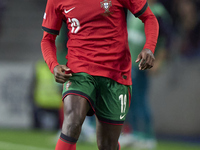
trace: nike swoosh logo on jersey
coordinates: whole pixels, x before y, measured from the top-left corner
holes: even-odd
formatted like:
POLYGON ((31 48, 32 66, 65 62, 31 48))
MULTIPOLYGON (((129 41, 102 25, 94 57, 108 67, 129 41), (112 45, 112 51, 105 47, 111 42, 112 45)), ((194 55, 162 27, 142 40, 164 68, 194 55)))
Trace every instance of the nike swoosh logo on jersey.
POLYGON ((125 113, 124 115, 120 115, 120 119, 123 119, 125 117, 125 113))
POLYGON ((65 9, 64 12, 67 13, 68 13, 76 7, 74 7, 68 10, 65 9))

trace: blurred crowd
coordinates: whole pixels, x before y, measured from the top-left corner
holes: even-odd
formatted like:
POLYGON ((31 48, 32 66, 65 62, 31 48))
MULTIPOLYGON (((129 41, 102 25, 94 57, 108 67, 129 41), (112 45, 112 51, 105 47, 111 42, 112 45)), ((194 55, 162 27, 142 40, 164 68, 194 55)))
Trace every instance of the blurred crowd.
POLYGON ((172 34, 171 36, 172 42, 171 40, 173 46, 171 49, 171 53, 179 56, 182 57, 189 59, 197 59, 200 55, 200 8, 200 1, 198 0, 160 0, 167 9, 169 12, 172 18, 173 22, 173 29, 171 30, 172 34))

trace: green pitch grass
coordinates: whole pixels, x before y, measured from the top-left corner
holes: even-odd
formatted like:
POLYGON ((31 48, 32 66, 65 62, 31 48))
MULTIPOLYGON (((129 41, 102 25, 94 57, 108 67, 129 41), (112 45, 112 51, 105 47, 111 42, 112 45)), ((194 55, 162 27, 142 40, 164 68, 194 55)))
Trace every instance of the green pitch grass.
MULTIPOLYGON (((55 132, 44 131, 34 130, 16 130, 0 129, 0 150, 54 150, 55 145, 57 141, 59 135, 55 132)), ((200 150, 200 145, 196 144, 187 143, 179 142, 175 142, 159 141, 158 139, 158 145, 156 150, 200 150)), ((77 150, 98 150, 96 144, 77 143, 77 150)), ((120 150, 135 150, 132 148, 123 148, 120 150)))

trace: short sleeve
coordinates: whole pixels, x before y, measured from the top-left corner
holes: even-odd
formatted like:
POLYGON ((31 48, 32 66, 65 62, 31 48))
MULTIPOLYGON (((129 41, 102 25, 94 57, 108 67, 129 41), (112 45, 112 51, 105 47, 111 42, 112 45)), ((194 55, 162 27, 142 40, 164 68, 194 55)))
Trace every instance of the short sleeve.
POLYGON ((57 0, 48 0, 46 5, 46 9, 43 17, 42 28, 45 31, 49 33, 58 35, 62 24, 62 14, 56 7, 55 1, 57 0))
POLYGON ((120 0, 123 6, 129 9, 135 17, 138 17, 144 13, 148 6, 147 0, 120 0))

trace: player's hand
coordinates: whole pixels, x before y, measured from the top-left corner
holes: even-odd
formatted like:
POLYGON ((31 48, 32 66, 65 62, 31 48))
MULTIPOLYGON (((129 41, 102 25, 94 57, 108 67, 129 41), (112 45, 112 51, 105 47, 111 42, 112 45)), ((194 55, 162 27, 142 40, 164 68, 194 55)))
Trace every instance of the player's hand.
POLYGON ((69 80, 69 78, 73 75, 70 73, 65 73, 70 71, 70 68, 66 67, 68 66, 62 65, 57 65, 56 67, 55 65, 53 72, 54 70, 54 73, 55 81, 59 83, 64 83, 69 80))
POLYGON ((154 64, 155 59, 154 55, 151 50, 147 49, 143 49, 138 56, 135 62, 138 63, 140 60, 139 66, 139 70, 144 70, 152 68, 154 64))

